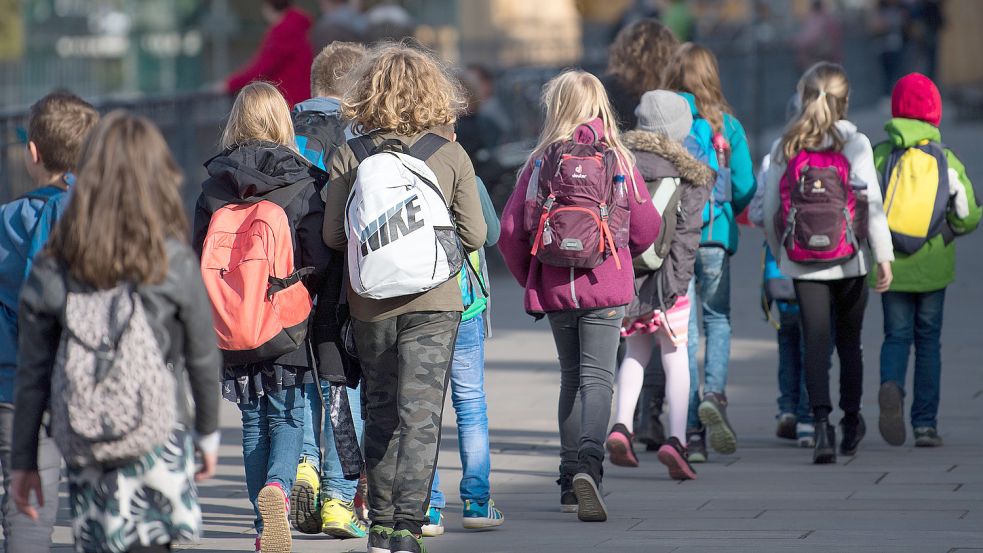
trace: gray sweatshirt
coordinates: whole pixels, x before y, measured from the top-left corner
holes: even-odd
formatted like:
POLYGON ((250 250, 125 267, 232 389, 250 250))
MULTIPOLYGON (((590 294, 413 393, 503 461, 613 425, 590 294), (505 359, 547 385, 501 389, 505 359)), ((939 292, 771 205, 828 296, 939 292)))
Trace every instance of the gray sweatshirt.
POLYGON ((851 259, 835 265, 812 265, 798 264, 790 261, 775 228, 775 215, 779 211, 781 202, 779 184, 781 177, 785 172, 787 164, 779 142, 770 153, 771 163, 767 171, 764 185, 763 222, 768 243, 778 262, 782 273, 790 278, 806 280, 833 280, 864 276, 871 270, 873 263, 890 262, 894 260, 893 244, 883 206, 882 195, 873 159, 872 147, 868 138, 857 130, 854 124, 846 120, 836 122, 836 128, 846 140, 842 152, 850 164, 850 181, 866 185, 869 209, 868 226, 868 239, 861 244, 861 251, 851 259))

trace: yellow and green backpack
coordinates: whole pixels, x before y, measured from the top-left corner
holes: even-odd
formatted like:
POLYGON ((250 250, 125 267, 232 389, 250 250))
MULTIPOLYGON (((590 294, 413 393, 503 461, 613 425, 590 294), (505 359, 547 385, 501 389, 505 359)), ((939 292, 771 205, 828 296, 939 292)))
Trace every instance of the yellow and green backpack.
POLYGON ((895 250, 907 254, 914 254, 927 242, 939 234, 943 234, 946 245, 953 240, 954 234, 946 218, 949 207, 949 187, 948 164, 944 146, 936 142, 924 140, 909 148, 895 149, 889 156, 884 169, 882 183, 885 210, 895 250))

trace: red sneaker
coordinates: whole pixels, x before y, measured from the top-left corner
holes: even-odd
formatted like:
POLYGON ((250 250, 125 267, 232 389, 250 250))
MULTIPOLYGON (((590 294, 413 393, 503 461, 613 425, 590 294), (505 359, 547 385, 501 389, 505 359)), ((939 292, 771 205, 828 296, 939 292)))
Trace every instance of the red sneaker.
POLYGON ((670 478, 677 480, 692 480, 696 479, 696 474, 687 459, 688 456, 686 448, 682 446, 679 440, 675 437, 671 437, 668 442, 659 449, 657 456, 660 462, 668 467, 670 478))

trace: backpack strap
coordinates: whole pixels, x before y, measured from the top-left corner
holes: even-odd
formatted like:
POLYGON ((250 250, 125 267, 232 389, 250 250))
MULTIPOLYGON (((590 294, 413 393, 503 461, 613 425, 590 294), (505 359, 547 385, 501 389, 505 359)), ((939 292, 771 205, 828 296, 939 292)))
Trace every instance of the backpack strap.
POLYGON ((314 267, 304 267, 284 278, 279 278, 271 276, 268 279, 269 286, 267 292, 267 298, 272 298, 274 294, 284 290, 301 281, 305 277, 315 272, 314 267))
POLYGON ((375 143, 369 135, 361 135, 363 136, 355 137, 347 142, 359 163, 371 156, 376 147, 375 143))
POLYGON ((433 133, 427 133, 415 142, 409 149, 408 154, 415 158, 425 162, 442 147, 450 141, 433 133))

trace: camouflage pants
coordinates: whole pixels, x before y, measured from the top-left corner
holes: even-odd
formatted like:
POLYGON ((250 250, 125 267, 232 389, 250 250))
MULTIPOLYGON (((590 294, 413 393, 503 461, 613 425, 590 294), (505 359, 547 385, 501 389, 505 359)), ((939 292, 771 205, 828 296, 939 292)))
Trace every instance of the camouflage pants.
POLYGON ((419 534, 424 523, 436 461, 447 380, 461 315, 457 312, 422 312, 406 314, 376 322, 353 321, 354 336, 363 370, 366 421, 364 441, 370 515, 373 523, 419 534))

